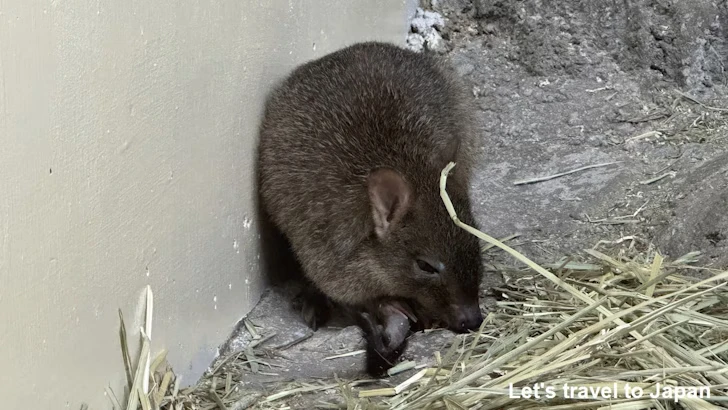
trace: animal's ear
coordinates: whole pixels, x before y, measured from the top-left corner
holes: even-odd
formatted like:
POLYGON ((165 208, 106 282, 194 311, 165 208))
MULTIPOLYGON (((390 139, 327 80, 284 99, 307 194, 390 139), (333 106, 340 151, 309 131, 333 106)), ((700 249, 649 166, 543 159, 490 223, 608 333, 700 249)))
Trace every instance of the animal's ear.
POLYGON ((404 216, 410 208, 412 195, 410 186, 404 179, 399 172, 389 168, 380 168, 371 172, 368 178, 368 192, 372 208, 375 231, 378 237, 382 238, 386 236, 392 229, 404 216))

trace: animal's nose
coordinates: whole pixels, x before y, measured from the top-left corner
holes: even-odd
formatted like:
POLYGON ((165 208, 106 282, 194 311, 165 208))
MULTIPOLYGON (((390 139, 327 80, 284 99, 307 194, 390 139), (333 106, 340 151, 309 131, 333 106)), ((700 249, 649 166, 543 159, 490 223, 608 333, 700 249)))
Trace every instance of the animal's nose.
POLYGON ((478 329, 482 323, 483 317, 478 304, 472 304, 470 305, 452 305, 453 311, 453 323, 452 330, 463 333, 473 330, 478 329))

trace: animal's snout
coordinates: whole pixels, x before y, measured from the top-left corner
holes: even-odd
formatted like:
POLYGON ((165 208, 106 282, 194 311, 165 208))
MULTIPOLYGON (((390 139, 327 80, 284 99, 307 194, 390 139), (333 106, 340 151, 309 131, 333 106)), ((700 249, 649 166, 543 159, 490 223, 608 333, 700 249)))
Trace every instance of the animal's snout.
POLYGON ((452 317, 453 319, 450 327, 456 332, 465 333, 469 331, 478 329, 482 323, 483 317, 478 304, 460 305, 452 305, 452 317))

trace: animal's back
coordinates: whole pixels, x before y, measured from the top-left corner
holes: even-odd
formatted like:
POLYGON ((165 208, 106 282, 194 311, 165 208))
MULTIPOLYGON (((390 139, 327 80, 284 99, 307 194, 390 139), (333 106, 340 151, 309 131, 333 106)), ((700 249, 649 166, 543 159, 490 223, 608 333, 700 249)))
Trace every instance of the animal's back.
POLYGON ((331 269, 331 257, 342 258, 371 232, 371 210, 366 188, 366 177, 375 167, 388 166, 397 169, 413 182, 415 191, 424 183, 435 189, 439 172, 448 161, 455 160, 452 141, 467 138, 471 130, 470 112, 463 102, 462 91, 446 67, 431 57, 381 43, 363 43, 346 48, 298 67, 270 96, 261 129, 260 155, 261 191, 264 204, 274 222, 288 237, 307 269, 331 269))

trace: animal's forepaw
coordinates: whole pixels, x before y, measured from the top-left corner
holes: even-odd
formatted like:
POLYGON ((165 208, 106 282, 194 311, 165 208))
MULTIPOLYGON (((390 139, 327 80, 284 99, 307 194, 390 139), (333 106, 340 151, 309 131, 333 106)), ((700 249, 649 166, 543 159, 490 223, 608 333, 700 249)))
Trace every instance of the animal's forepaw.
POLYGON ((366 369, 369 374, 374 377, 382 377, 389 368, 393 367, 407 346, 406 336, 409 329, 409 323, 406 319, 402 321, 397 317, 386 317, 384 325, 377 323, 372 315, 366 312, 361 314, 361 326, 364 332, 367 345, 366 348, 366 369))

